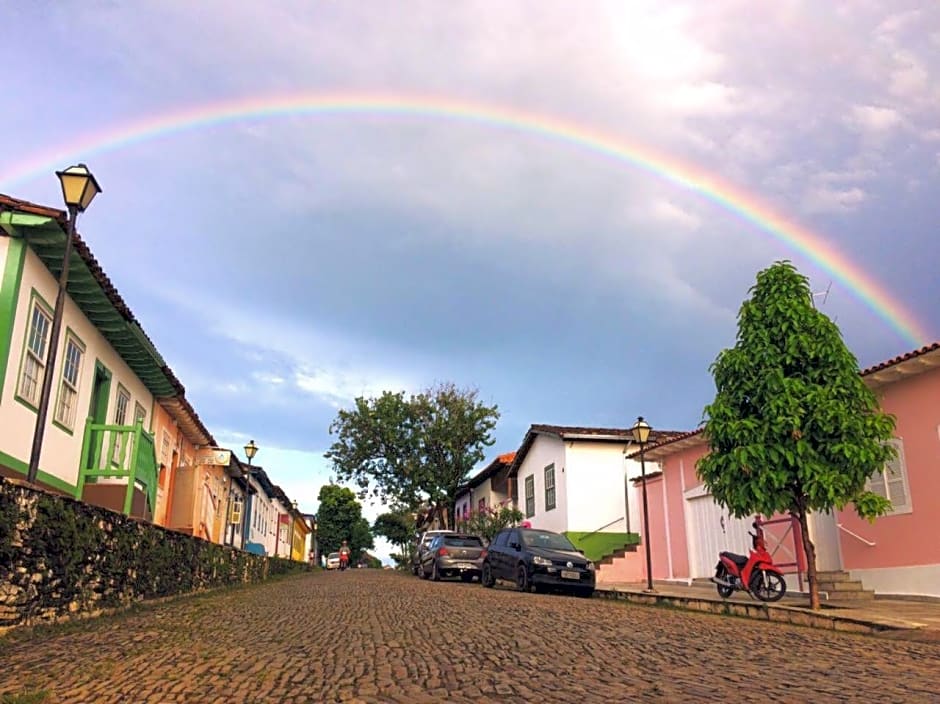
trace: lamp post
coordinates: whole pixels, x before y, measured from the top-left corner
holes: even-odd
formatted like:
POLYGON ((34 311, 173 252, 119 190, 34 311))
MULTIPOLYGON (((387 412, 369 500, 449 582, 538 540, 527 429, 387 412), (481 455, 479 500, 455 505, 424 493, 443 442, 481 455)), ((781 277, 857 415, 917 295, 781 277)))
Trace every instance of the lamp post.
POLYGON ((634 441, 640 446, 641 476, 642 486, 644 530, 643 538, 645 546, 647 581, 647 587, 646 592, 654 592, 651 562, 651 556, 650 535, 648 517, 648 507, 644 451, 645 445, 648 441, 651 428, 641 415, 631 429, 634 441))
POLYGON ((247 542, 247 536, 249 528, 249 513, 250 477, 252 473, 251 468, 253 458, 259 449, 253 439, 243 447, 248 461, 248 467, 245 479, 246 487, 246 491, 244 499, 243 514, 242 543, 241 549, 245 550, 247 542))
POLYGON ((55 173, 60 181, 64 200, 68 210, 68 219, 65 245, 61 269, 58 281, 58 289, 49 340, 49 350, 43 378, 26 480, 34 484, 37 478, 43 439, 53 379, 67 286, 73 238, 75 234, 75 225, 78 213, 85 211, 95 197, 101 190, 95 178, 83 163, 55 173))

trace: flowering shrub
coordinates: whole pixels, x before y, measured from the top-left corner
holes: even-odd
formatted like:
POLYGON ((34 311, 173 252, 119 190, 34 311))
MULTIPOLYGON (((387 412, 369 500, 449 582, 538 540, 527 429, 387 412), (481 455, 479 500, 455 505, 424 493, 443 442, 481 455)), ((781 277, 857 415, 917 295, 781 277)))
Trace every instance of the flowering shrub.
POLYGON ((484 507, 478 511, 472 511, 465 517, 458 518, 455 525, 458 531, 469 534, 479 536, 490 542, 500 530, 507 527, 517 525, 524 517, 521 511, 508 504, 495 507, 484 507))

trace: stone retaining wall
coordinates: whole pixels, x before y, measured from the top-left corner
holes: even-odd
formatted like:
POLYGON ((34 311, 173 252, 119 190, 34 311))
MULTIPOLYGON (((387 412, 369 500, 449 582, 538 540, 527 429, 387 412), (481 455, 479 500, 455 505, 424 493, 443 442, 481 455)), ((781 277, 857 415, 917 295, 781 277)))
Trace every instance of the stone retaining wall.
POLYGON ((0 633, 12 627, 53 621, 127 606, 135 602, 201 591, 234 584, 260 582, 274 575, 309 570, 307 563, 254 555, 136 520, 108 510, 31 487, 24 482, 0 477, 0 633))

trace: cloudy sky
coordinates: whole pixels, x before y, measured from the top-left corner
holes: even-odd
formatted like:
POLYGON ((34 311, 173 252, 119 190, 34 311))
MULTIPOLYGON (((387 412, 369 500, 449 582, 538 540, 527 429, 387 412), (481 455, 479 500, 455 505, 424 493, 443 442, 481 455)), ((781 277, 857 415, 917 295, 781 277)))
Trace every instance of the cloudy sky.
POLYGON ((315 510, 315 494, 330 472, 322 457, 334 412, 358 394, 424 387, 442 379, 473 387, 503 411, 492 454, 516 448, 530 423, 627 426, 641 413, 657 428, 693 429, 713 391, 707 365, 734 340, 736 312, 758 270, 781 258, 791 258, 820 291, 833 284, 822 309, 836 320, 863 366, 940 337, 937 200, 940 177, 940 5, 926 0, 632 2, 384 2, 60 1, 0 0, 5 107, 0 113, 0 191, 55 206, 60 198, 53 170, 81 160, 91 167, 105 191, 79 223, 84 236, 184 385, 193 404, 219 440, 236 447, 253 437, 262 448, 257 459, 304 509, 315 510), (472 104, 479 115, 520 111, 532 125, 563 124, 571 132, 600 134, 623 150, 656 154, 680 175, 690 169, 745 194, 737 206, 760 202, 852 262, 917 321, 916 342, 874 312, 840 276, 707 196, 631 164, 535 130, 413 111, 356 110, 250 116, 113 140, 127 126, 234 102, 269 104, 338 97, 361 105, 376 94, 411 105, 472 104))

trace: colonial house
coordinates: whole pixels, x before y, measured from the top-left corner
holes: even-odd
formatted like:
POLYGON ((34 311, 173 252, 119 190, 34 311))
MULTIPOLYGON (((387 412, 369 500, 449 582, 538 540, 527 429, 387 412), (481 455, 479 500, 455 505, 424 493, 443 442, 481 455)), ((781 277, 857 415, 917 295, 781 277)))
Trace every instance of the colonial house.
POLYGON ((158 466, 156 505, 154 522, 162 526, 169 527, 177 473, 180 467, 192 467, 197 450, 202 447, 214 447, 216 442, 184 396, 159 400, 153 409, 151 430, 154 440, 158 466))
POLYGON ((465 483, 458 491, 455 503, 455 520, 466 520, 472 511, 478 511, 488 508, 492 509, 507 504, 514 505, 518 493, 514 482, 509 478, 510 468, 515 457, 515 451, 500 455, 465 483))
POLYGON ((176 469, 167 527, 220 544, 232 542, 226 537, 229 531, 234 498, 244 494, 235 484, 235 480, 243 478, 245 471, 244 466, 230 449, 208 447, 197 450, 189 463, 180 464, 176 469))
MULTIPOLYGON (((884 411, 895 415, 898 456, 869 482, 869 488, 892 502, 891 512, 872 523, 858 518, 853 508, 810 516, 809 530, 816 548, 821 590, 830 592, 830 598, 870 598, 873 593, 940 596, 940 544, 931 538, 940 530, 940 472, 940 341, 862 371, 864 382, 875 392, 884 411)), ((685 581, 712 576, 719 550, 746 552, 751 542, 747 534, 755 517, 736 520, 714 501, 696 475, 695 464, 709 450, 701 430, 649 446, 644 457, 662 467, 647 480, 654 579, 685 581)), ((789 517, 761 517, 776 561, 793 574, 787 588, 800 588, 805 570, 798 523, 789 517)))
POLYGON ((158 468, 152 430, 155 405, 184 397, 184 390, 80 236, 75 234, 55 367, 48 370, 50 335, 67 230, 65 212, 0 195, 0 429, 0 473, 12 477, 26 474, 44 375, 54 376, 37 477, 40 486, 128 514, 152 520, 157 510, 158 468))
MULTIPOLYGON (((518 488, 517 505, 533 528, 541 528, 565 534, 591 558, 599 561, 598 582, 628 581, 638 576, 639 562, 630 554, 635 548, 642 525, 637 489, 630 480, 641 473, 640 463, 625 454, 635 448, 630 428, 621 429, 539 425, 531 425, 508 470, 509 481, 518 488)), ((665 440, 679 433, 653 430, 650 436, 650 442, 665 440)))

